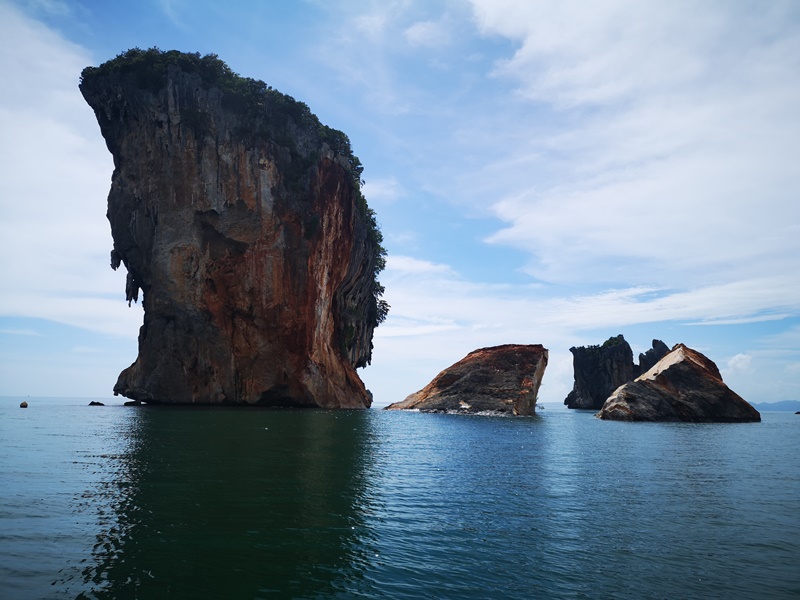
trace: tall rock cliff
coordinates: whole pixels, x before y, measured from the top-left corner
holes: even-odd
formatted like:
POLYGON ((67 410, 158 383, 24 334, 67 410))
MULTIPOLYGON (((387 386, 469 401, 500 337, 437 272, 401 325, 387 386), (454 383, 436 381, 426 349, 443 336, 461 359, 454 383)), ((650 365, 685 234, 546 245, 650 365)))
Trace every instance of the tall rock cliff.
POLYGON ((370 406, 371 398, 354 369, 370 363, 373 331, 389 309, 376 276, 383 267, 385 254, 374 216, 360 192, 361 166, 344 134, 322 125, 306 106, 260 82, 235 75, 217 56, 133 49, 96 68, 88 67, 82 73, 80 91, 95 113, 115 165, 107 206, 114 244, 110 259, 114 269, 123 264, 128 271, 126 295, 129 303, 141 293, 144 315, 137 360, 120 375, 113 392, 151 403, 222 403, 361 408, 370 406))
POLYGON ((660 340, 653 340, 651 349, 639 355, 639 364, 634 364, 632 350, 622 334, 610 338, 601 345, 569 348, 573 355, 574 387, 563 403, 569 408, 586 409, 600 409, 609 395, 621 385, 632 380, 655 364, 662 357, 669 352, 669 348, 660 340))

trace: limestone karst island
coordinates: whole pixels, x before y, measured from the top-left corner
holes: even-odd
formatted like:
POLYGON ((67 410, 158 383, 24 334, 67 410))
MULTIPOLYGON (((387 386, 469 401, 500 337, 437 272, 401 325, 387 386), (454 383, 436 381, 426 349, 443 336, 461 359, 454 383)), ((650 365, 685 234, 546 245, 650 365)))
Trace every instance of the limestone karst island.
MULTIPOLYGON (((111 267, 127 269, 126 298, 129 303, 141 300, 144 313, 137 360, 120 374, 113 391, 138 402, 157 404, 224 404, 368 409, 373 400, 355 370, 371 363, 373 332, 389 312, 378 277, 386 261, 376 217, 361 192, 362 167, 345 134, 321 124, 306 105, 258 81, 236 75, 214 55, 133 49, 81 74, 80 91, 94 111, 114 164, 107 214, 112 233, 111 267)), ((565 402, 569 407, 599 410, 599 418, 620 420, 757 421, 760 414, 723 383, 716 364, 680 343, 671 350, 660 340, 634 364, 630 346, 620 334, 601 345, 573 349, 575 385, 565 402)), ((428 386, 387 408, 425 411, 533 415, 549 354, 542 345, 508 344, 476 350, 435 377, 428 386)))
POLYGON ((368 408, 372 400, 355 369, 370 364, 373 331, 388 311, 377 276, 386 262, 376 218, 360 191, 362 167, 345 134, 321 124, 306 105, 255 80, 236 76, 217 56, 133 49, 82 73, 80 91, 94 111, 114 164, 107 214, 114 240, 110 266, 127 268, 126 294, 129 304, 141 295, 144 312, 137 360, 120 374, 113 392, 147 403, 216 404, 226 403, 337 408, 368 408))
POLYGON ((653 339, 651 349, 639 355, 638 364, 634 364, 632 350, 622 335, 609 338, 601 345, 569 348, 573 355, 574 385, 564 402, 569 408, 598 410, 597 417, 606 420, 636 421, 707 422, 757 422, 761 420, 760 413, 726 385, 716 364, 699 352, 679 343, 670 350, 661 340, 653 339))

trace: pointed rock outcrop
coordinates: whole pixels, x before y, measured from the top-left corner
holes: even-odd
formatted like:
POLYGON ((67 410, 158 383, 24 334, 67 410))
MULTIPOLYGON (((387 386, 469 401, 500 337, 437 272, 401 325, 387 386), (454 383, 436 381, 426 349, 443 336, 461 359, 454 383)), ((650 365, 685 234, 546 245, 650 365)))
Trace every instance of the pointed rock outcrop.
POLYGON ((495 413, 514 415, 531 415, 535 413, 536 400, 548 359, 548 350, 541 345, 519 345, 509 344, 475 350, 458 362, 438 374, 425 388, 409 396, 403 401, 389 405, 386 409, 413 409, 430 412, 495 413))
POLYGON ((573 356, 574 384, 573 389, 564 401, 568 408, 599 410, 610 394, 621 385, 631 380, 649 368, 668 352, 669 348, 661 340, 653 340, 651 349, 639 355, 639 365, 634 364, 631 347, 621 334, 610 338, 601 345, 569 348, 573 356))
POLYGON ((669 347, 662 341, 657 339, 652 339, 652 347, 644 353, 640 353, 638 359, 638 366, 635 366, 634 371, 636 377, 646 372, 651 368, 670 351, 669 347))
POLYGON ((755 422, 761 420, 759 412, 726 385, 715 363, 700 353, 682 344, 678 344, 649 370, 633 381, 620 386, 606 401, 597 416, 601 419, 629 421, 733 422, 755 422))
POLYGON ((120 375, 113 392, 147 403, 219 403, 361 408, 370 406, 371 398, 354 369, 370 363, 373 331, 388 309, 376 276, 385 263, 375 216, 360 191, 362 168, 345 134, 322 125, 306 106, 260 82, 234 74, 217 56, 133 49, 100 66, 84 69, 79 90, 94 111, 114 163, 107 213, 114 242, 110 263, 127 268, 126 296, 129 303, 142 295, 144 315, 137 360, 120 375))

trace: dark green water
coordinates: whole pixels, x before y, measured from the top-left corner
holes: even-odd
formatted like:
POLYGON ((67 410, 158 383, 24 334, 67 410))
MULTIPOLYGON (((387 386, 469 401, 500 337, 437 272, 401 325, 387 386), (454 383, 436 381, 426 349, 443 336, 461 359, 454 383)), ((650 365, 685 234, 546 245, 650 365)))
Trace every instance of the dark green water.
POLYGON ((83 401, 30 400, 30 409, 18 409, 19 400, 2 399, 0 413, 0 598, 800 598, 800 414, 763 412, 763 423, 731 425, 627 424, 601 422, 585 412, 546 410, 539 417, 518 419, 369 411, 356 412, 90 407, 83 401))

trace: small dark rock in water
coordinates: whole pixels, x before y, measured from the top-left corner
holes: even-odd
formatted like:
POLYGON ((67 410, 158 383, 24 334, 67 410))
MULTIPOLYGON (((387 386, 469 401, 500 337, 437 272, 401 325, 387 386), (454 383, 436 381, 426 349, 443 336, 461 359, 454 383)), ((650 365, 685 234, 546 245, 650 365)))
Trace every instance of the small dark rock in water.
POLYGON ((794 413, 800 415, 800 411, 797 411, 794 413))
POLYGON ((104 403, 97 401, 91 401, 89 404, 89 406, 105 406, 104 403))
POLYGON ((24 401, 20 403, 20 408, 26 408, 28 407, 28 403, 25 401, 24 401))
POLYGON ((142 402, 137 400, 133 400, 129 401, 124 402, 124 406, 141 406, 142 404, 142 402))

